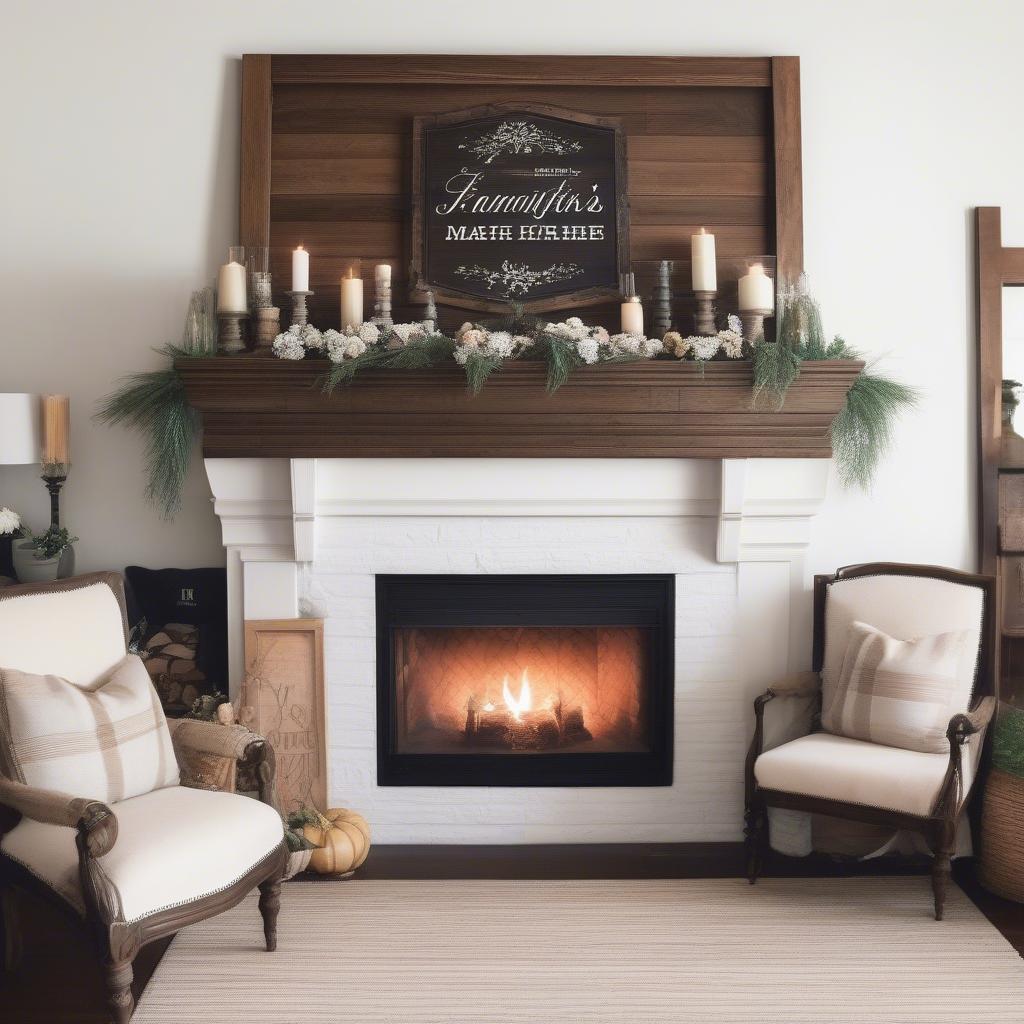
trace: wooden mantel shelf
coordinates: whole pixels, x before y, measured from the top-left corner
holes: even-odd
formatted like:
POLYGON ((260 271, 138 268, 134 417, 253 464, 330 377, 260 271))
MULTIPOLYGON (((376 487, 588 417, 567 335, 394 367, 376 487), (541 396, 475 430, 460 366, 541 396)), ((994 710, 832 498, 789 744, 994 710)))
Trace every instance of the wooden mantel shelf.
POLYGON ((180 360, 178 364, 191 404, 202 413, 204 457, 411 457, 830 458, 830 425, 863 363, 856 361, 806 362, 781 411, 751 408, 752 369, 748 361, 697 364, 660 361, 582 367, 554 396, 546 393, 541 363, 512 363, 491 378, 477 397, 469 396, 460 367, 368 373, 327 396, 317 384, 329 365, 323 361, 284 361, 271 358, 243 357, 180 360))

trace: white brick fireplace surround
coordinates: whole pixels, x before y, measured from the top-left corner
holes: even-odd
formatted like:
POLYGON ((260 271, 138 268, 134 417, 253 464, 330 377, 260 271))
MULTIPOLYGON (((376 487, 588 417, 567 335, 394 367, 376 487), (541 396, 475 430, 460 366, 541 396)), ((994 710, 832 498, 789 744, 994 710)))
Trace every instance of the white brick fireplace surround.
POLYGON ((227 550, 231 678, 235 688, 242 677, 242 620, 317 615, 325 619, 328 754, 331 805, 351 806, 368 816, 377 841, 388 843, 484 843, 730 841, 742 837, 742 760, 752 725, 751 699, 775 678, 809 666, 810 586, 804 562, 812 521, 825 495, 829 464, 823 460, 206 459, 206 466, 227 550), (675 737, 674 780, 672 787, 620 788, 377 787, 376 778, 375 573, 632 573, 676 574, 675 737))

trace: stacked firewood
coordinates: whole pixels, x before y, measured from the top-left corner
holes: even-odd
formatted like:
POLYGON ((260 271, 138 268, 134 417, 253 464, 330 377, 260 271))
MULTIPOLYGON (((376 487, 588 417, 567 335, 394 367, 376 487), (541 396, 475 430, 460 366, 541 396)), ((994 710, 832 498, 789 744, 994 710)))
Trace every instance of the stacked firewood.
POLYGON ((499 708, 489 704, 482 705, 475 696, 468 703, 465 731, 466 742, 475 745, 517 750, 550 750, 569 744, 591 740, 592 736, 585 724, 582 706, 565 707, 560 694, 558 700, 549 707, 515 713, 504 707, 499 708))
POLYGON ((169 710, 190 709, 204 687, 206 675, 197 668, 198 640, 198 626, 178 623, 169 623, 145 642, 142 654, 147 670, 155 685, 164 707, 169 710))

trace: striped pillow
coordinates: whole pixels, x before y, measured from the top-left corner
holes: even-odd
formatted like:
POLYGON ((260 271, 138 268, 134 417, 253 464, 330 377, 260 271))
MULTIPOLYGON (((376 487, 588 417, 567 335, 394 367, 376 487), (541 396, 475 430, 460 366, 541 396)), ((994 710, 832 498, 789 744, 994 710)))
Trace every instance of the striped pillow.
POLYGON ((972 693, 977 653, 970 629, 901 641, 859 621, 851 625, 837 683, 825 692, 821 722, 826 732, 883 745, 933 753, 947 753, 949 748, 946 732, 949 720, 956 713, 967 711, 972 693))
POLYGON ((178 768, 164 714, 142 660, 129 654, 99 682, 84 688, 57 676, 32 674, 12 669, 0 669, 0 741, 5 769, 17 781, 83 798, 115 802, 179 783, 178 768))

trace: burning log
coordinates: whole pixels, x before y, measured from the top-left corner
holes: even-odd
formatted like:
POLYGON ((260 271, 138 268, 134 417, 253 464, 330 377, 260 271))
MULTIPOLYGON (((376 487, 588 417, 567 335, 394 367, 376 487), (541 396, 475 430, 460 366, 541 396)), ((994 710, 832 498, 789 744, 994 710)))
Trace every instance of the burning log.
POLYGON ((507 708, 481 707, 476 698, 470 698, 464 734, 467 742, 475 745, 517 750, 552 750, 566 744, 590 740, 592 736, 585 726, 582 706, 565 710, 560 702, 552 708, 512 711, 507 708))

